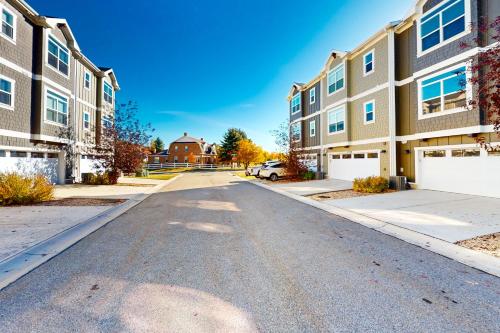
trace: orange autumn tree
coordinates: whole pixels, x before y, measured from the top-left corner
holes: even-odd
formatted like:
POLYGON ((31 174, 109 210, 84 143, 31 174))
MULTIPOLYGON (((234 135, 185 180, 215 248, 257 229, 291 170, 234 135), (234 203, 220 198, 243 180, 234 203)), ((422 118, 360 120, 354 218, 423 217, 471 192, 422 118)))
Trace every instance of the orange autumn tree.
POLYGON ((188 156, 188 163, 193 164, 197 163, 196 162, 196 156, 192 153, 194 152, 190 152, 190 154, 188 156))
POLYGON ((239 162, 243 164, 245 169, 252 163, 255 163, 261 161, 263 157, 263 149, 255 144, 250 140, 244 139, 239 142, 238 147, 238 152, 237 157, 239 162))

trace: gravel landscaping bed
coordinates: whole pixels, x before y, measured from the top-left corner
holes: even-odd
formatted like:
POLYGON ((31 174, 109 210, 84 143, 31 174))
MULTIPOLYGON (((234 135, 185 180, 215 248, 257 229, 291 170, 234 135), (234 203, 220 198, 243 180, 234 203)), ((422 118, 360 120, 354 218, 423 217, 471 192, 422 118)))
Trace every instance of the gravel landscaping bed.
POLYGON ((470 249, 486 253, 494 256, 500 258, 500 232, 493 234, 482 236, 467 240, 457 242, 456 244, 470 249))
POLYGON ((340 190, 342 191, 338 191, 316 194, 308 196, 306 197, 319 201, 338 199, 341 199, 368 196, 372 195, 388 193, 394 192, 394 190, 388 190, 382 193, 363 193, 357 192, 353 190, 340 190))
POLYGON ((65 198, 63 199, 53 200, 37 204, 34 206, 112 206, 117 205, 126 201, 125 199, 110 199, 88 198, 65 198))

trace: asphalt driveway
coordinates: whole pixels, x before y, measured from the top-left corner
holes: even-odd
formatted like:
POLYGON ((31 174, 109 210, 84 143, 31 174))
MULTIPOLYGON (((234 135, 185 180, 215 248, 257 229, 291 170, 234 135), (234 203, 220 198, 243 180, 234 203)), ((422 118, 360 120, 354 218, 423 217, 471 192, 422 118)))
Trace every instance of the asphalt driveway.
POLYGON ((226 173, 197 173, 186 175, 173 183, 169 191, 153 195, 131 210, 0 292, 0 327, 3 332, 280 332, 500 332, 500 284, 499 279, 425 250, 242 181, 226 173))

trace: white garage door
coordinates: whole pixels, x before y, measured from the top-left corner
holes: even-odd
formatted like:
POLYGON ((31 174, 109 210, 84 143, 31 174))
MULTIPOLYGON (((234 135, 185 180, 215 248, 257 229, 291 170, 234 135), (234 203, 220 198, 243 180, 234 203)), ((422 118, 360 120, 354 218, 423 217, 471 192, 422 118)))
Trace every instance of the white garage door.
POLYGON ((497 176, 500 169, 500 152, 487 152, 486 150, 475 147, 460 147, 455 148, 424 150, 418 152, 418 171, 417 180, 419 188, 442 191, 486 196, 500 198, 500 177, 497 176))
POLYGON ((355 152, 353 153, 333 154, 329 155, 329 178, 353 181, 356 178, 362 178, 370 176, 380 176, 380 156, 378 152, 355 152))
POLYGON ((14 172, 28 175, 43 174, 53 183, 57 183, 58 179, 58 155, 53 153, 30 152, 16 151, 6 152, 4 156, 0 155, 0 172, 14 172))

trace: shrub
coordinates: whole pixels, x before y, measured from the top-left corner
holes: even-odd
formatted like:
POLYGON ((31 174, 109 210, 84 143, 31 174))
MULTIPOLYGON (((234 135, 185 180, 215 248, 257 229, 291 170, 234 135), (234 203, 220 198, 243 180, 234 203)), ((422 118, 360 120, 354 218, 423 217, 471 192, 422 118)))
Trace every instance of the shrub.
POLYGON ((312 171, 307 171, 302 175, 304 176, 302 176, 304 180, 311 180, 315 179, 315 173, 312 171))
POLYGON ((23 205, 37 203, 50 200, 54 198, 54 186, 48 181, 46 177, 42 175, 30 176, 25 176, 14 173, 9 173, 5 174, 0 174, 0 205, 4 206, 13 205, 23 205))
POLYGON ((371 176, 366 178, 357 178, 354 180, 353 187, 354 191, 358 192, 367 193, 381 193, 389 188, 389 184, 388 180, 382 177, 371 176))
POLYGON ((111 172, 105 172, 103 173, 96 173, 98 174, 88 173, 82 174, 82 183, 88 185, 112 185, 118 183, 119 173, 111 172))

